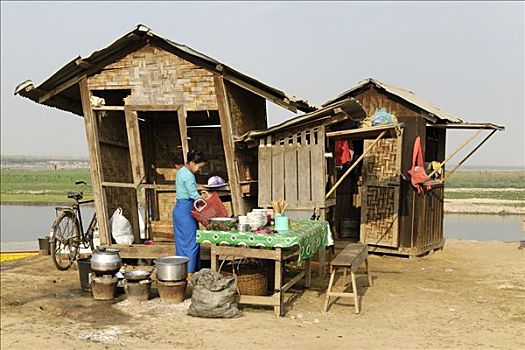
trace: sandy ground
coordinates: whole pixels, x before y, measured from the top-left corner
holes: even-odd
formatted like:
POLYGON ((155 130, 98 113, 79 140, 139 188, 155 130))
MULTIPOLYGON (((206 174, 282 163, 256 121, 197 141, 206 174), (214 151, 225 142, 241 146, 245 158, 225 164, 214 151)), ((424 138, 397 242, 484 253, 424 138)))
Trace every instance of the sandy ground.
POLYGON ((448 240, 444 250, 423 258, 413 259, 374 256, 370 258, 374 285, 366 289, 364 276, 358 278, 363 308, 361 314, 356 315, 349 299, 338 299, 325 314, 321 311, 327 282, 315 277, 312 289, 292 292, 285 317, 276 318, 268 308, 243 307, 243 317, 227 320, 201 319, 184 315, 190 300, 178 305, 165 305, 157 298, 144 302, 129 302, 122 296, 113 301, 96 301, 87 293, 80 291, 77 271, 60 272, 54 269, 49 257, 33 257, 11 264, 11 268, 1 270, 1 349, 303 349, 346 349, 353 348, 374 349, 525 349, 525 249, 518 249, 519 243, 448 240))

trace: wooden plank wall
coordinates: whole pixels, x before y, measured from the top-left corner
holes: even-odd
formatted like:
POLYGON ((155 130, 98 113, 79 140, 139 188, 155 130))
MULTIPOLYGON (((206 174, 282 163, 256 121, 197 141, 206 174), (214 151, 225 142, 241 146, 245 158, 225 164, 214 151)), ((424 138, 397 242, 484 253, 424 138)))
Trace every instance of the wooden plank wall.
POLYGON ((288 203, 288 209, 305 209, 311 211, 315 208, 325 208, 326 172, 326 161, 324 157, 325 143, 324 128, 320 127, 293 132, 289 134, 270 136, 261 142, 259 148, 259 207, 271 207, 271 200, 285 199, 288 203))

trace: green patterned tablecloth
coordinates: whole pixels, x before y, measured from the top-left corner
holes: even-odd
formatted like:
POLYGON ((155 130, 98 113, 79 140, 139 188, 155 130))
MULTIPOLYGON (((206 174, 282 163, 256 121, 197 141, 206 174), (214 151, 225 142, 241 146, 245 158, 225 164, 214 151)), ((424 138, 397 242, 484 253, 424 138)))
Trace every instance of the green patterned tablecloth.
POLYGON ((265 234, 261 234, 250 232, 243 233, 234 231, 197 230, 196 238, 198 243, 206 243, 223 244, 231 246, 266 247, 267 248, 289 248, 295 246, 299 246, 300 252, 297 264, 300 264, 302 260, 312 257, 320 248, 326 245, 329 229, 328 222, 324 221, 318 221, 303 220, 296 221, 290 225, 290 230, 281 233, 265 234))

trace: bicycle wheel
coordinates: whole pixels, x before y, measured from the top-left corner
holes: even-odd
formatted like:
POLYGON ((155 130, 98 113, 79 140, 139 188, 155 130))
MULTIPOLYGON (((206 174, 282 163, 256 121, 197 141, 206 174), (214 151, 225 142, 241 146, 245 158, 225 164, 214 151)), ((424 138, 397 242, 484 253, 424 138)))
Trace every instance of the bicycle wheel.
POLYGON ((73 263, 76 259, 79 249, 80 241, 79 228, 79 224, 75 214, 72 212, 64 211, 59 213, 54 222, 52 230, 53 232, 53 236, 51 240, 50 247, 52 259, 58 270, 67 270, 73 263))
POLYGON ((97 226, 97 224, 96 213, 95 213, 89 226, 83 238, 83 245, 84 249, 89 247, 93 252, 94 248, 94 244, 93 240, 94 236, 94 232, 97 226))

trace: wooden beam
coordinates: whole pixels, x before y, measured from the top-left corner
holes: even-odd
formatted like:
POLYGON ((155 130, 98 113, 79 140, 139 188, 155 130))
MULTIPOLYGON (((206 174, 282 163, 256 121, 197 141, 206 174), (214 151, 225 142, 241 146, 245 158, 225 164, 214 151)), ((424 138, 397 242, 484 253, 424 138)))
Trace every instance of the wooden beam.
POLYGON ((283 286, 282 287, 282 291, 283 293, 287 291, 289 289, 305 276, 305 270, 301 271, 283 286))
POLYGON ((97 111, 124 111, 125 107, 126 106, 109 106, 104 105, 100 106, 92 107, 92 110, 97 111))
POLYGON ((223 78, 214 74, 214 82, 219 111, 219 115, 221 126, 221 131, 225 155, 228 175, 232 197, 234 215, 243 215, 245 212, 239 176, 236 165, 233 138, 232 120, 230 110, 226 89, 223 78))
POLYGON ((125 111, 125 115, 126 125, 129 147, 129 151, 133 174, 133 180, 136 188, 142 182, 145 177, 145 173, 139 126, 138 121, 138 113, 126 106, 125 111))
POLYGON ((86 76, 83 76, 79 82, 80 92, 84 117, 90 162, 90 168, 95 207, 100 237, 100 241, 102 245, 110 243, 109 231, 107 225, 107 205, 105 192, 102 186, 103 176, 101 166, 100 146, 98 136, 98 130, 97 121, 91 108, 90 101, 91 94, 88 87, 86 76))
POLYGON ((258 249, 245 247, 235 246, 226 246, 216 245, 212 250, 212 254, 220 255, 225 256, 232 256, 248 257, 262 259, 266 259, 273 260, 280 259, 279 251, 272 249, 258 249))
POLYGON ((185 107, 181 107, 177 112, 178 115, 179 127, 180 134, 183 152, 183 157, 185 164, 187 161, 187 155, 189 151, 188 137, 187 130, 187 115, 185 107))
POLYGON ((103 187, 109 187, 126 188, 136 188, 136 185, 133 183, 127 183, 109 182, 103 182, 101 183, 103 187))
POLYGON ((144 245, 134 244, 129 246, 127 245, 122 245, 114 244, 110 246, 112 249, 115 248, 119 250, 119 255, 123 258, 132 258, 153 259, 158 258, 164 256, 168 256, 175 255, 175 245, 172 243, 168 244, 164 244, 144 245))
POLYGON ((287 103, 284 99, 279 99, 264 91, 235 77, 228 75, 223 75, 223 79, 227 80, 259 96, 271 101, 282 107, 287 109, 297 114, 297 108, 295 104, 291 102, 287 103))
MULTIPOLYGON (((38 99, 38 103, 42 104, 50 98, 57 94, 58 94, 63 91, 75 84, 79 83, 83 78, 86 78, 86 76, 78 76, 74 78, 69 80, 62 84, 58 85, 58 86, 42 96, 38 99)), ((90 107, 90 101, 88 101, 89 105, 90 107)), ((84 102, 83 104, 83 109, 84 107, 84 102)))
POLYGON ((177 105, 173 105, 151 104, 145 104, 143 105, 126 105, 125 108, 130 110, 137 111, 177 111, 181 107, 177 105))

